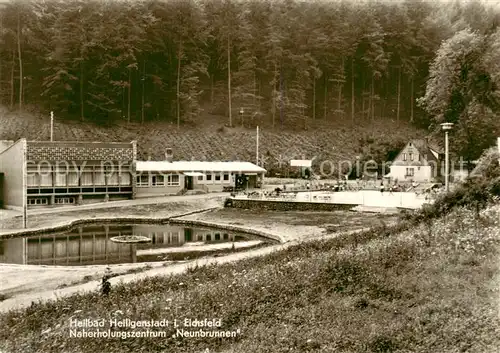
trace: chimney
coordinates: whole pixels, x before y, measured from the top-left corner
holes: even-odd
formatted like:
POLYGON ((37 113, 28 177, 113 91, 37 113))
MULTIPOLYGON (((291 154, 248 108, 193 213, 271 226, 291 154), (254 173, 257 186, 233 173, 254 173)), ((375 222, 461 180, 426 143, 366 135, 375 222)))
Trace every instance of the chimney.
POLYGON ((166 148, 165 153, 165 160, 169 162, 172 162, 173 160, 173 153, 172 148, 166 148))

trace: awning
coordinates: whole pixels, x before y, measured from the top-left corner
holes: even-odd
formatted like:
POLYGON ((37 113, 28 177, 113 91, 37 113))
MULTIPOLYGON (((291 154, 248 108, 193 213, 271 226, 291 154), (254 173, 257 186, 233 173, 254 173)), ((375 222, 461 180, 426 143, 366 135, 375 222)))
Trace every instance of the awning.
POLYGON ((206 174, 199 172, 183 172, 184 175, 189 176, 195 177, 198 176, 203 176, 206 174))
POLYGON ((248 176, 255 176, 259 174, 257 173, 243 173, 243 175, 248 176))

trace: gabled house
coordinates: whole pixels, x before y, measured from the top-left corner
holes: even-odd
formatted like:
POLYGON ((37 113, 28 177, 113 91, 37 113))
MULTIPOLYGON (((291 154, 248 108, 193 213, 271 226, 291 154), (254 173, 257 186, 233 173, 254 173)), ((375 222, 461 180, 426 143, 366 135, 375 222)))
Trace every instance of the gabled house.
POLYGON ((408 142, 396 157, 390 167, 390 173, 383 177, 396 181, 401 181, 431 182, 441 175, 441 161, 444 160, 444 155, 440 149, 430 145, 427 139, 415 139, 408 142))

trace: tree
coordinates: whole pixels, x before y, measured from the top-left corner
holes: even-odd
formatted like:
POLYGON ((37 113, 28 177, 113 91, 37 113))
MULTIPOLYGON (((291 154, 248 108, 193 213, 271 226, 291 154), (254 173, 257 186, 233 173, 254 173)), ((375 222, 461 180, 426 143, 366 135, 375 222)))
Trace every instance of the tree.
POLYGON ((457 33, 441 45, 431 66, 429 79, 427 83, 425 95, 419 99, 419 102, 433 118, 436 125, 443 122, 450 122, 455 124, 452 136, 452 150, 457 154, 462 156, 469 162, 479 157, 484 148, 494 143, 494 138, 498 134, 500 125, 498 121, 499 96, 498 87, 494 80, 496 74, 489 65, 496 60, 500 60, 500 56, 496 49, 495 36, 486 36, 468 28, 457 33))

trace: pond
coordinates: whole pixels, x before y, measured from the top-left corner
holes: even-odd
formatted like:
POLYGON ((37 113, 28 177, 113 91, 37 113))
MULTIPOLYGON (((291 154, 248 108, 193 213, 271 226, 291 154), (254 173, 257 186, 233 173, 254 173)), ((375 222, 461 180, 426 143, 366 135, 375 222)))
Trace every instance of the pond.
POLYGON ((109 223, 78 226, 66 232, 50 233, 35 236, 21 237, 0 240, 0 263, 39 265, 57 265, 74 266, 108 264, 162 261, 162 262, 188 260, 206 256, 217 256, 225 253, 245 250, 269 245, 271 240, 248 234, 220 229, 192 227, 172 224, 163 225, 141 224, 115 224, 109 223), (113 238, 133 235, 148 238, 148 243, 121 243, 110 240, 113 238))

